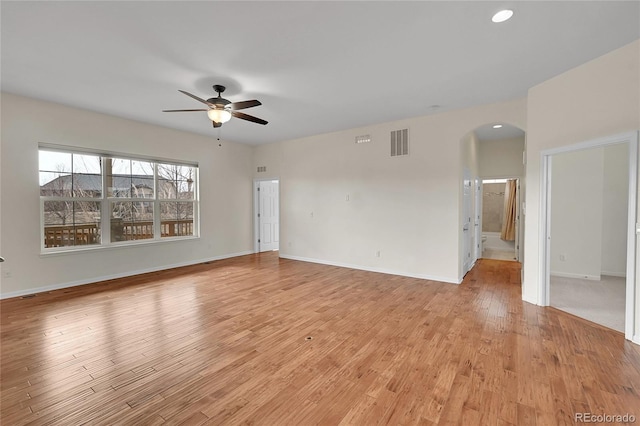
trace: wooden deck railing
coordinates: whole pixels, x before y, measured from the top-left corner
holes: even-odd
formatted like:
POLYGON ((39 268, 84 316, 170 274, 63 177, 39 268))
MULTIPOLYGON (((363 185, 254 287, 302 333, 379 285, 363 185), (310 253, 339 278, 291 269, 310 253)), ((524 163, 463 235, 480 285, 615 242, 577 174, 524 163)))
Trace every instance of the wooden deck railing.
MULTIPOLYGON (((45 248, 81 245, 88 245, 100 243, 100 230, 98 224, 83 224, 81 225, 52 225, 44 227, 45 248)), ((129 222, 114 220, 111 224, 111 237, 112 241, 127 241, 147 239, 153 238, 153 221, 129 222)), ((166 237, 188 235, 193 235, 193 219, 183 219, 181 220, 165 220, 161 222, 161 236, 166 237)))

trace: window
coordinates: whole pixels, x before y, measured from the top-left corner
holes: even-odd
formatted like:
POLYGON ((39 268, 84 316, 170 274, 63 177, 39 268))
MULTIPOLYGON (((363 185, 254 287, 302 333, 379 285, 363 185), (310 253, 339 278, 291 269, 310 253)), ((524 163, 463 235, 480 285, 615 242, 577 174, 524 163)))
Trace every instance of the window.
POLYGON ((56 148, 41 147, 39 153, 39 165, 43 245, 46 250, 62 247, 67 249, 124 244, 133 241, 191 237, 197 235, 196 222, 198 208, 197 195, 198 166, 122 156, 101 155, 90 153, 61 151, 56 148))

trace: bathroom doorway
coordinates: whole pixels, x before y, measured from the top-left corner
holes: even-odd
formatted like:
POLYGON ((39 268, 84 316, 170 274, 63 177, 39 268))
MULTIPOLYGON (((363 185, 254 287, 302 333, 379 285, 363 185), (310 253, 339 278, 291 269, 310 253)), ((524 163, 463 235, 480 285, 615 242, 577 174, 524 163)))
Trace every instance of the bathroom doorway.
POLYGON ((501 179, 483 179, 481 188, 482 196, 482 218, 481 222, 482 240, 482 250, 481 257, 487 259, 519 261, 519 231, 520 209, 519 178, 503 178, 501 179))

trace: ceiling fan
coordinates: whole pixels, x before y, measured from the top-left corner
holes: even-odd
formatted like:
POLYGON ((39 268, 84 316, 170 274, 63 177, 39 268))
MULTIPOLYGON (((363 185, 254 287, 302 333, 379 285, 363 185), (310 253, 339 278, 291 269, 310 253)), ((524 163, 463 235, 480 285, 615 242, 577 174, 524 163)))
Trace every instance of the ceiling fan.
POLYGON ((239 110, 253 107, 261 105, 261 101, 255 100, 233 102, 221 97, 221 93, 225 91, 225 86, 219 85, 214 85, 213 89, 218 93, 217 97, 205 100, 186 91, 180 90, 178 91, 194 99, 207 105, 208 108, 203 109, 162 110, 165 112, 187 112, 206 111, 209 118, 212 122, 214 128, 222 127, 222 124, 230 120, 232 116, 241 119, 264 125, 268 123, 267 121, 238 111, 239 110))

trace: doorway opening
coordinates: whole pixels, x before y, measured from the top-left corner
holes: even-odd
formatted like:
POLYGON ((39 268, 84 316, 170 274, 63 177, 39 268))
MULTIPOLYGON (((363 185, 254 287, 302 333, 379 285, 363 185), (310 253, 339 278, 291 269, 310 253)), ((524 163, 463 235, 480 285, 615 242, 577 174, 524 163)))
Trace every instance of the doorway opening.
POLYGON ((466 134, 461 140, 461 158, 462 166, 461 187, 459 203, 461 224, 459 237, 460 245, 459 269, 461 279, 478 258, 497 258, 501 260, 520 261, 524 260, 524 207, 521 202, 525 195, 525 181, 526 139, 524 130, 516 126, 502 122, 491 122, 478 127, 466 134), (499 217, 504 217, 504 198, 506 183, 512 181, 516 192, 514 197, 509 198, 511 205, 509 212, 511 219, 508 223, 507 234, 501 239, 502 228, 483 232, 483 180, 489 183, 496 182, 500 178, 501 188, 491 192, 500 193, 500 212, 499 217), (494 231, 498 234, 486 234, 494 231))
POLYGON ((627 339, 637 341, 636 323, 635 288, 638 146, 637 132, 595 140, 542 152, 542 203, 541 238, 543 278, 540 288, 540 298, 544 303, 607 327, 624 332, 627 339))
POLYGON ((279 180, 268 179, 270 180, 258 180, 254 181, 254 252, 258 253, 262 252, 279 250, 279 234, 280 230, 279 223, 279 180))
POLYGON ((481 202, 481 251, 479 257, 487 259, 518 261, 520 256, 518 252, 520 235, 520 197, 519 190, 520 182, 518 178, 503 178, 499 179, 482 179, 480 192, 482 197, 481 202))

